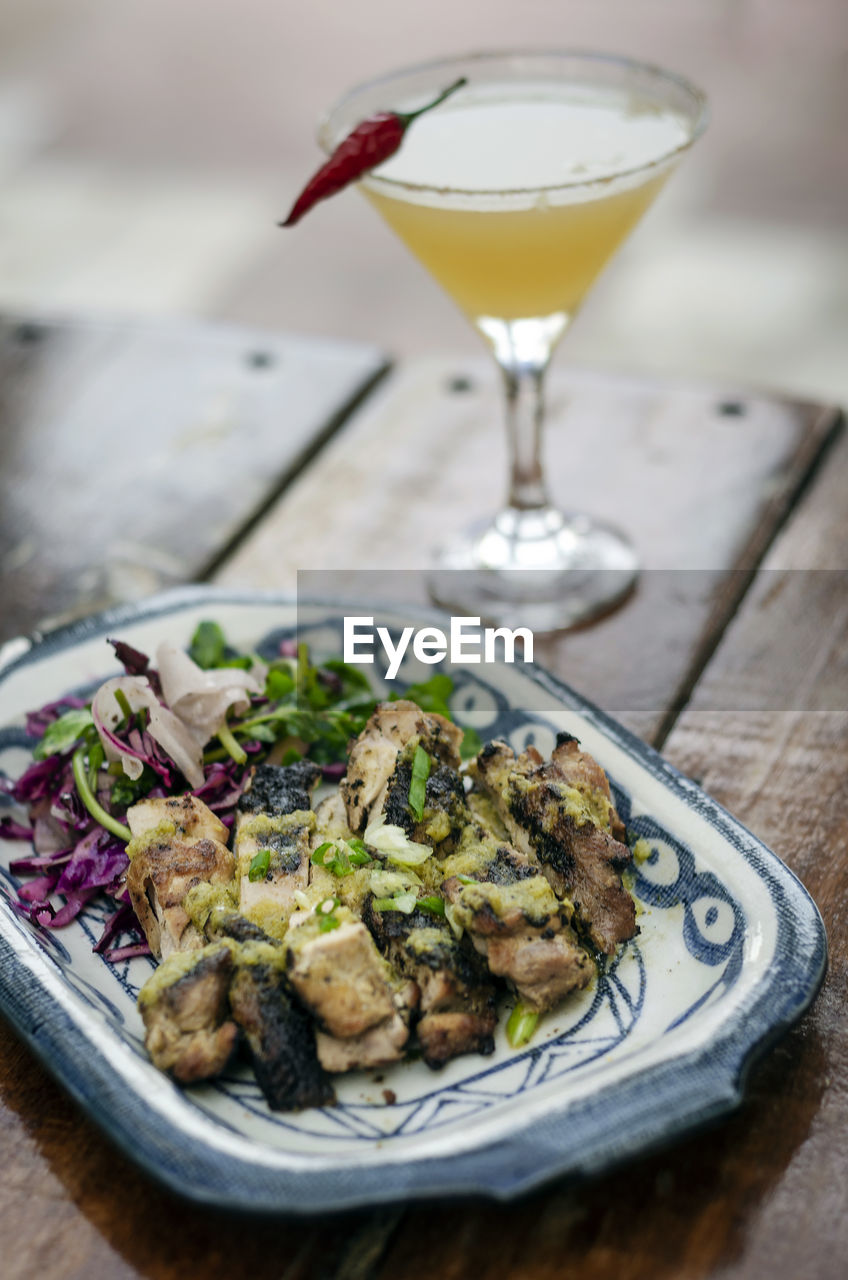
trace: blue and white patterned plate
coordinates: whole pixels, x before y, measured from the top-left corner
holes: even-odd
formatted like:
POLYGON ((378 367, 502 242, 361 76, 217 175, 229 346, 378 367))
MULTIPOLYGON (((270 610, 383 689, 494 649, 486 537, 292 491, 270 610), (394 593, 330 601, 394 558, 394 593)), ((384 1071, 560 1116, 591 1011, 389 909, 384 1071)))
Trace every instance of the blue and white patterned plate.
MULTIPOLYGON (((749 1064, 812 1002, 826 967, 826 938, 817 909, 800 883, 760 841, 650 749, 571 690, 534 667, 473 668, 455 667, 454 716, 487 737, 506 737, 517 750, 532 742, 545 754, 559 729, 575 734, 609 772, 619 810, 630 831, 645 838, 652 852, 634 870, 640 931, 594 984, 543 1021, 529 1047, 511 1051, 501 1025, 494 1055, 461 1057, 436 1074, 417 1061, 382 1072, 338 1078, 338 1106, 292 1114, 269 1112, 249 1070, 239 1068, 215 1082, 182 1091, 147 1062, 134 998, 152 963, 142 958, 111 967, 91 952, 105 908, 54 934, 32 927, 8 905, 16 882, 7 869, 22 845, 0 843, 0 1004, 43 1062, 117 1144, 155 1176, 193 1199, 231 1206, 313 1212, 435 1195, 475 1193, 506 1199, 559 1174, 594 1172, 737 1106, 749 1064)), ((7 647, 0 665, 0 769, 16 777, 29 759, 23 713, 74 689, 85 688, 116 669, 105 636, 117 635, 149 653, 163 638, 185 645, 199 619, 215 617, 235 645, 272 650, 293 627, 324 657, 341 652, 341 616, 328 605, 299 606, 281 598, 189 588, 66 627, 33 644, 21 640, 7 647)), ((433 673, 407 662, 398 677, 404 683, 433 673)))

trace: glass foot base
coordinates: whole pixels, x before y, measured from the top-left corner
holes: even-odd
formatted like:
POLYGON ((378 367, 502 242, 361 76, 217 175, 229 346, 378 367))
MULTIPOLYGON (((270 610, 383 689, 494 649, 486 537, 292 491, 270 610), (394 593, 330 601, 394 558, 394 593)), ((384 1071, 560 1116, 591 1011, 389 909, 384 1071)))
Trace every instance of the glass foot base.
POLYGON ((585 623, 612 609, 629 593, 637 577, 638 563, 634 548, 624 536, 613 527, 583 515, 564 514, 552 507, 529 510, 506 508, 491 522, 482 522, 438 553, 436 566, 427 579, 433 600, 456 615, 479 616, 485 622, 509 627, 526 626, 537 632, 555 631, 585 623))

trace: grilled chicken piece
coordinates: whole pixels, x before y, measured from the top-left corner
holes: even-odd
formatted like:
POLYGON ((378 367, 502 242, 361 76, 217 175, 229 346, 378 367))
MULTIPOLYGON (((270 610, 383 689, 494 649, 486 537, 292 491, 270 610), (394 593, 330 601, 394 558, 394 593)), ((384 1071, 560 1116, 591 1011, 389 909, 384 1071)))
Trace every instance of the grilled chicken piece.
POLYGON ((226 846, 216 840, 204 838, 191 843, 185 843, 167 835, 147 837, 143 835, 129 845, 130 862, 126 875, 126 883, 134 910, 143 929, 152 953, 159 960, 166 960, 173 952, 199 948, 204 945, 203 935, 191 919, 185 900, 190 890, 204 882, 225 887, 231 881, 235 868, 235 860, 226 846))
MULTIPOLYGON (((319 1063, 316 1051, 316 1034, 312 1020, 294 996, 285 975, 286 953, 284 948, 270 941, 253 939, 232 946, 234 974, 228 992, 233 1017, 245 1033, 257 1080, 270 1107, 276 1110, 289 1110, 332 1104, 335 1100, 334 1091, 319 1063)), ((231 918, 229 928, 242 935, 257 928, 244 920, 245 930, 231 918)))
POLYGON ((149 978, 139 993, 138 1002, 146 1030, 145 1044, 155 1066, 171 1074, 182 1083, 190 1083, 216 1076, 225 1067, 238 1038, 238 1027, 229 1017, 228 990, 233 970, 230 948, 225 944, 217 943, 194 950, 173 954, 149 978))
POLYGON ((334 929, 322 931, 326 918, 313 913, 288 933, 286 941, 289 978, 302 1000, 313 1012, 323 1029, 332 1035, 345 1038, 357 1035, 392 1015, 394 1006, 387 967, 380 957, 364 924, 343 906, 332 913, 338 922, 334 929))
POLYGON ((417 739, 428 753, 439 762, 457 768, 460 763, 459 747, 463 736, 461 729, 440 715, 423 712, 416 704, 403 700, 378 704, 350 751, 346 774, 340 786, 351 831, 361 834, 370 820, 382 812, 390 779, 395 770, 398 754, 413 739, 417 739))
POLYGON ((373 897, 368 898, 363 917, 382 953, 404 977, 415 983, 420 992, 420 1019, 416 1029, 423 1057, 428 1066, 436 1067, 461 1054, 475 1052, 486 1054, 494 1050, 493 1034, 497 1019, 495 988, 477 954, 464 942, 456 939, 446 921, 418 907, 409 915, 395 910, 376 911, 373 897))
POLYGON ((493 802, 515 845, 525 853, 537 855, 545 874, 557 894, 573 901, 577 924, 601 952, 613 954, 618 944, 636 935, 635 904, 621 882, 621 873, 631 860, 630 850, 615 837, 615 831, 623 835, 623 826, 611 802, 608 782, 596 762, 568 735, 561 735, 551 761, 546 763, 532 746, 517 758, 506 742, 490 742, 480 753, 472 769, 476 782, 493 802))
POLYGON ((234 840, 238 869, 238 902, 241 913, 261 927, 267 935, 280 939, 285 935, 290 915, 297 909, 296 893, 306 889, 309 879, 310 837, 315 825, 315 816, 311 809, 311 794, 321 774, 319 767, 306 760, 289 766, 261 765, 256 769, 249 788, 240 798, 234 840), (268 852, 266 872, 258 871, 255 859, 268 852))
POLYGON ((331 1036, 319 1030, 316 1035, 317 1054, 322 1067, 329 1073, 342 1073, 358 1069, 374 1069, 390 1065, 402 1058, 409 1038, 409 1010, 401 1001, 390 1017, 356 1036, 345 1038, 331 1036))
POLYGON ((296 892, 307 889, 310 865, 310 837, 315 825, 315 815, 310 811, 298 811, 293 813, 270 816, 265 813, 239 819, 235 840, 237 863, 239 910, 249 919, 260 925, 271 937, 283 938, 289 917, 297 908, 296 892), (268 863, 262 873, 263 859, 268 863))
POLYGON ((171 833, 179 840, 189 844, 200 839, 210 839, 226 845, 229 837, 229 830, 206 805, 194 795, 188 794, 182 796, 140 800, 127 811, 127 822, 134 839, 156 832, 163 836, 172 827, 171 833))
POLYGON ((364 924, 347 908, 340 905, 331 912, 337 926, 325 931, 328 916, 312 912, 290 930, 286 938, 288 978, 303 1003, 314 1014, 319 1026, 316 1042, 319 1060, 325 1069, 332 1072, 387 1065, 401 1058, 408 1040, 411 1013, 418 1000, 418 988, 399 979, 380 956, 364 924))
POLYGON ((595 968, 579 945, 570 924, 571 907, 557 900, 536 859, 499 842, 478 825, 466 828, 458 853, 445 860, 442 870, 447 877, 441 887, 448 902, 450 923, 467 932, 477 950, 485 957, 490 973, 507 979, 527 1005, 541 1012, 551 1008, 567 994, 588 984, 595 968))

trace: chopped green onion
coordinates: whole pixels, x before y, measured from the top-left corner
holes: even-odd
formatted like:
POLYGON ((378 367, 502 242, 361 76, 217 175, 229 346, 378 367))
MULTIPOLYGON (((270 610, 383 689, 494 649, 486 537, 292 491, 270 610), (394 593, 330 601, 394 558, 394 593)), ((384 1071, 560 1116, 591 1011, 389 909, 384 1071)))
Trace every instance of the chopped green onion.
POLYGON ((120 823, 99 804, 89 786, 85 762, 85 749, 82 747, 77 749, 72 758, 72 769, 77 791, 83 804, 88 812, 99 824, 125 842, 129 842, 131 838, 131 832, 127 827, 120 823))
POLYGON ((315 909, 316 913, 319 918, 319 930, 322 932, 328 932, 340 927, 340 922, 334 913, 340 904, 340 900, 335 897, 328 897, 320 902, 315 909))
POLYGON ((223 747, 236 763, 244 765, 247 761, 247 754, 238 743, 228 725, 224 722, 219 728, 217 732, 218 739, 223 747))
POLYGON ((121 688, 114 689, 114 697, 120 708, 124 717, 128 724, 132 717, 132 710, 125 694, 121 688))
POLYGON ((357 849, 353 849, 350 842, 347 843, 351 851, 349 855, 349 862, 355 866, 369 866, 374 861, 364 848, 361 850, 357 849))
POLYGON ((375 898, 372 903, 373 908, 381 913, 385 911, 398 911, 404 914, 412 914, 417 904, 416 894, 412 891, 398 893, 393 897, 375 898))
POLYGON ((445 903, 443 899, 435 895, 427 895, 417 900, 417 907, 441 917, 445 917, 445 903))
POLYGON ((515 1049, 521 1048, 529 1042, 535 1031, 539 1018, 538 1012, 531 1010, 519 1000, 511 1012, 506 1028, 507 1040, 511 1047, 515 1049))
POLYGON ((429 775, 431 764, 429 755, 419 744, 416 748, 413 760, 411 780, 408 799, 409 807, 418 821, 422 820, 426 794, 426 783, 429 775))
POLYGON ((367 849, 364 841, 357 837, 353 837, 347 841, 349 847, 355 854, 363 854, 370 859, 370 855, 367 854, 367 849))
POLYGON ((461 884, 466 885, 474 884, 479 882, 473 877, 459 873, 456 878, 461 884))
POLYGON ((344 877, 352 874, 352 870, 349 857, 343 842, 336 843, 336 855, 330 864, 324 864, 329 866, 333 874, 339 877, 344 877))
POLYGON ((432 846, 411 841, 400 826, 386 823, 383 814, 367 827, 364 834, 365 844, 374 848, 394 864, 404 867, 416 866, 428 859, 432 853, 432 846))
POLYGON ((311 862, 315 865, 322 866, 337 877, 345 877, 352 874, 351 862, 354 855, 349 855, 347 847, 344 841, 336 841, 325 841, 312 853, 311 862), (334 850, 333 857, 329 857, 330 850, 334 850))
POLYGON ((251 861, 248 872, 248 878, 250 882, 255 882, 263 880, 269 872, 271 853, 270 849, 266 848, 257 852, 251 861))

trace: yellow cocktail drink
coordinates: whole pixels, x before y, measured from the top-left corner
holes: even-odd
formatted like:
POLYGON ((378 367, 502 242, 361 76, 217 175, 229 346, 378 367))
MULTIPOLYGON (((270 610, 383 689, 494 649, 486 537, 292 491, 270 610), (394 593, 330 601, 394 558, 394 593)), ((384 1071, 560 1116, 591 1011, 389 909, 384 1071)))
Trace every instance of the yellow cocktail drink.
POLYGON ((352 90, 336 106, 322 125, 320 139, 328 154, 361 122, 390 111, 408 122, 399 150, 360 179, 360 190, 487 340, 503 376, 510 468, 507 502, 497 513, 453 537, 441 548, 429 585, 433 599, 453 612, 544 631, 587 621, 626 596, 637 574, 637 554, 625 535, 602 520, 561 509, 548 495, 541 458, 544 376, 553 351, 601 269, 651 203, 677 163, 705 127, 704 96, 680 78, 658 68, 603 54, 510 52, 451 58, 397 72, 352 90))
POLYGON ((399 153, 364 183, 364 191, 388 223, 464 311, 475 321, 484 317, 506 320, 562 314, 565 321, 574 313, 602 267, 652 201, 668 175, 668 165, 651 166, 686 141, 686 124, 677 114, 638 101, 626 93, 568 94, 534 84, 504 86, 500 98, 469 93, 414 122, 399 153))

